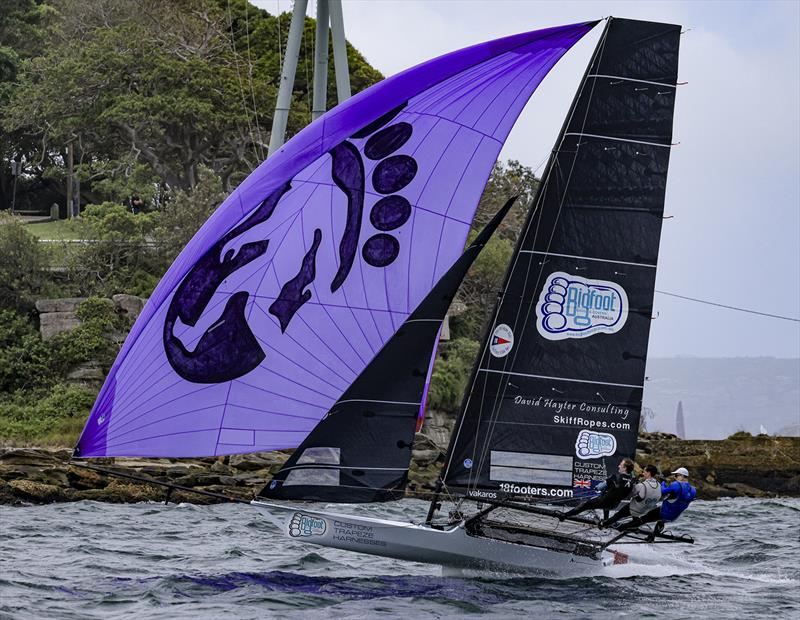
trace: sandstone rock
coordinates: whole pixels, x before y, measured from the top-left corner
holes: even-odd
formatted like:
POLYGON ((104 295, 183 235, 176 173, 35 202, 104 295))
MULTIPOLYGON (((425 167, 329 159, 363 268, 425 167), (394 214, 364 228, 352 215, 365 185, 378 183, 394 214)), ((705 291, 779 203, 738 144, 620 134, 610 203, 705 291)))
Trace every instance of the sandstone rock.
POLYGON ((178 478, 173 481, 176 485, 187 487, 196 487, 220 484, 220 476, 208 473, 207 471, 198 471, 178 478))
POLYGON ((241 471, 250 471, 267 469, 275 465, 282 465, 288 458, 287 454, 279 452, 264 452, 260 453, 253 453, 238 455, 231 455, 229 462, 231 468, 241 471))
POLYGON ((61 501, 65 500, 65 494, 63 490, 57 486, 34 481, 20 479, 22 480, 11 480, 8 485, 14 495, 22 500, 37 503, 49 503, 61 501))
POLYGON ((104 476, 92 470, 81 467, 70 466, 66 476, 69 483, 69 486, 77 490, 100 489, 105 488, 109 483, 108 479, 104 476))
POLYGON ((425 467, 436 462, 442 453, 437 449, 432 449, 428 450, 414 450, 412 454, 412 460, 417 463, 421 467, 425 467))
POLYGON ((418 451, 432 450, 443 451, 442 447, 429 436, 421 432, 417 432, 414 437, 413 446, 415 451, 420 450, 418 451))
POLYGON ((136 318, 141 312, 145 304, 146 300, 143 298, 132 295, 124 294, 117 294, 112 296, 112 300, 116 306, 128 314, 132 318, 136 318))
POLYGON ((39 313, 74 313, 79 305, 88 298, 63 298, 61 299, 42 299, 35 302, 35 307, 39 313))
POLYGON ((270 477, 268 473, 263 471, 256 472, 246 472, 232 476, 238 485, 255 487, 259 488, 266 484, 270 477))
POLYGON ((0 465, 25 465, 41 467, 43 466, 50 467, 62 464, 70 458, 70 451, 66 449, 61 449, 51 450, 31 448, 9 448, 0 451, 0 465))
POLYGON ((80 325, 80 321, 73 312, 55 312, 55 313, 40 314, 40 333, 43 340, 48 340, 63 332, 71 330, 80 325))
POLYGON ((210 467, 210 471, 216 473, 221 474, 228 475, 232 473, 230 467, 220 462, 216 462, 210 467))
POLYGON ((771 495, 764 491, 743 483, 728 483, 722 486, 728 489, 735 491, 737 496, 756 497, 767 497, 771 495))
POLYGON ((105 376, 101 367, 95 363, 91 362, 87 362, 77 366, 68 373, 67 378, 69 381, 90 382, 99 382, 103 380, 105 376))

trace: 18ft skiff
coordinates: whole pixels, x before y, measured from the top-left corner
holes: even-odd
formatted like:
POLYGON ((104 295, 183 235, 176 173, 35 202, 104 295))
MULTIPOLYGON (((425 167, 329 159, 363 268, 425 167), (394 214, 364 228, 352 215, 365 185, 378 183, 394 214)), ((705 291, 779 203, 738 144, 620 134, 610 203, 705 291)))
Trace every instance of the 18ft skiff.
MULTIPOLYGON (((297 448, 253 504, 294 538, 321 545, 458 568, 494 567, 552 572, 596 569, 626 559, 616 545, 643 541, 643 532, 598 532, 590 520, 577 518, 560 525, 550 505, 589 497, 622 458, 634 456, 641 407, 675 100, 680 27, 609 17, 571 105, 523 227, 468 385, 429 514, 416 525, 296 505, 300 502, 362 503, 395 500, 404 496, 414 435, 424 404, 441 323, 462 279, 514 200, 510 200, 462 255, 463 244, 489 172, 517 116, 548 71, 597 21, 502 38, 437 58, 379 83, 322 116, 266 161, 232 194, 183 251, 154 292, 110 372, 75 451, 75 456, 201 456, 297 448), (442 501, 455 505, 450 515, 440 515, 442 501)), ((659 542, 690 542, 667 533, 659 542)))

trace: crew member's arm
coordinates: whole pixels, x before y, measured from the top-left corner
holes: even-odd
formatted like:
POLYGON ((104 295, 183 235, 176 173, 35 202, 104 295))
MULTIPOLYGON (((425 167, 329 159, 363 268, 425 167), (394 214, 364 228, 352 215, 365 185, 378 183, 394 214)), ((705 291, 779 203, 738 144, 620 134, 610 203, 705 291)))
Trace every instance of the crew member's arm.
POLYGON ((662 496, 662 500, 671 499, 678 496, 680 492, 680 486, 677 481, 673 481, 669 486, 664 482, 661 483, 662 496))
POLYGON ((605 481, 596 486, 596 490, 604 494, 612 489, 616 486, 616 481, 614 475, 608 477, 605 481))

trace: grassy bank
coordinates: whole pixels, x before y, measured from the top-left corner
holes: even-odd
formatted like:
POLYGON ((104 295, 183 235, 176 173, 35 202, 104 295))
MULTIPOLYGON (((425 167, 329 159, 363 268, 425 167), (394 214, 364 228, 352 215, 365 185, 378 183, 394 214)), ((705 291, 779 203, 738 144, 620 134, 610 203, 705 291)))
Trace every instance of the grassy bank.
POLYGON ((26 230, 40 240, 76 240, 86 238, 87 232, 86 227, 81 221, 71 220, 59 220, 55 221, 40 222, 27 224, 26 230))
POLYGON ((0 399, 0 444, 21 447, 31 446, 72 448, 76 444, 94 399, 94 393, 79 386, 57 384, 51 387, 32 390, 21 390, 11 394, 3 395, 0 399))

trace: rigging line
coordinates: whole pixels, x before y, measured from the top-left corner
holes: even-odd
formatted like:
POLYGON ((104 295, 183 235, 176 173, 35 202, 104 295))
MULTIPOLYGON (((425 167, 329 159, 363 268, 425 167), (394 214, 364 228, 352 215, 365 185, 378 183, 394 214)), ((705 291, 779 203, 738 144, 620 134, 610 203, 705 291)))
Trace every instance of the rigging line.
MULTIPOLYGON (((498 403, 504 399, 508 388, 508 383, 495 397, 489 418, 489 422, 478 462, 476 472, 475 489, 477 487, 478 480, 489 450, 489 443, 500 414, 498 403)), ((549 252, 555 233, 577 159, 577 153, 572 161, 559 204, 556 217, 545 252, 549 252)), ((588 80, 584 77, 580 90, 562 130, 558 151, 562 147, 588 80)), ((603 33, 602 37, 586 71, 586 76, 594 65, 598 66, 602 60, 609 31, 610 21, 603 33)), ((586 109, 580 132, 584 132, 595 89, 596 81, 594 81, 589 91, 586 109)), ((554 159, 554 164, 548 171, 544 186, 540 195, 536 199, 541 200, 540 205, 545 201, 547 189, 553 176, 553 170, 558 161, 554 159)), ((528 261, 522 294, 523 298, 528 288, 528 282, 533 260, 532 255, 528 261)), ((519 349, 504 360, 503 371, 507 369, 509 362, 514 368, 519 349)), ((523 306, 519 306, 515 315, 513 331, 517 331, 523 306)), ((534 289, 538 289, 544 269, 539 269, 534 289)), ((539 212, 534 239, 538 234, 543 212, 539 212)), ((497 316, 506 296, 507 286, 496 310, 497 316)), ((524 324, 527 324, 533 305, 532 303, 525 314, 524 324)), ((531 220, 524 233, 525 237, 529 233, 531 220)), ((517 251, 514 267, 516 267, 520 255, 517 251)), ((513 267, 509 274, 509 281, 513 271, 513 267)))
POLYGON ((756 315, 762 316, 800 323, 800 318, 791 317, 787 316, 768 313, 754 310, 715 302, 659 290, 655 290, 655 292, 664 295, 704 304, 756 315))
POLYGON ((258 113, 253 82, 253 64, 251 58, 248 8, 249 0, 245 0, 244 4, 245 10, 246 39, 247 47, 248 77, 253 109, 253 117, 258 138, 258 147, 261 161, 265 160, 264 147, 264 143, 258 118, 258 113))
POLYGON ((256 146, 256 141, 253 132, 253 128, 250 119, 250 114, 246 102, 246 97, 245 93, 239 65, 239 55, 236 46, 235 35, 230 4, 230 0, 227 3, 227 8, 232 47, 234 54, 234 61, 236 69, 237 79, 244 113, 251 142, 253 145, 253 151, 256 158, 259 159, 259 153, 256 146))
MULTIPOLYGON (((311 92, 312 88, 309 81, 308 60, 309 56, 308 51, 306 27, 304 22, 303 34, 302 35, 304 58, 304 68, 306 84, 306 96, 308 109, 311 111, 313 108, 311 100, 311 92)), ((315 40, 312 44, 312 55, 314 52, 314 46, 316 42, 315 40)), ((315 66, 315 71, 317 70, 315 66)))
POLYGON ((277 25, 278 43, 279 65, 279 76, 282 75, 283 66, 282 45, 281 15, 280 6, 280 0, 276 0, 277 25))

